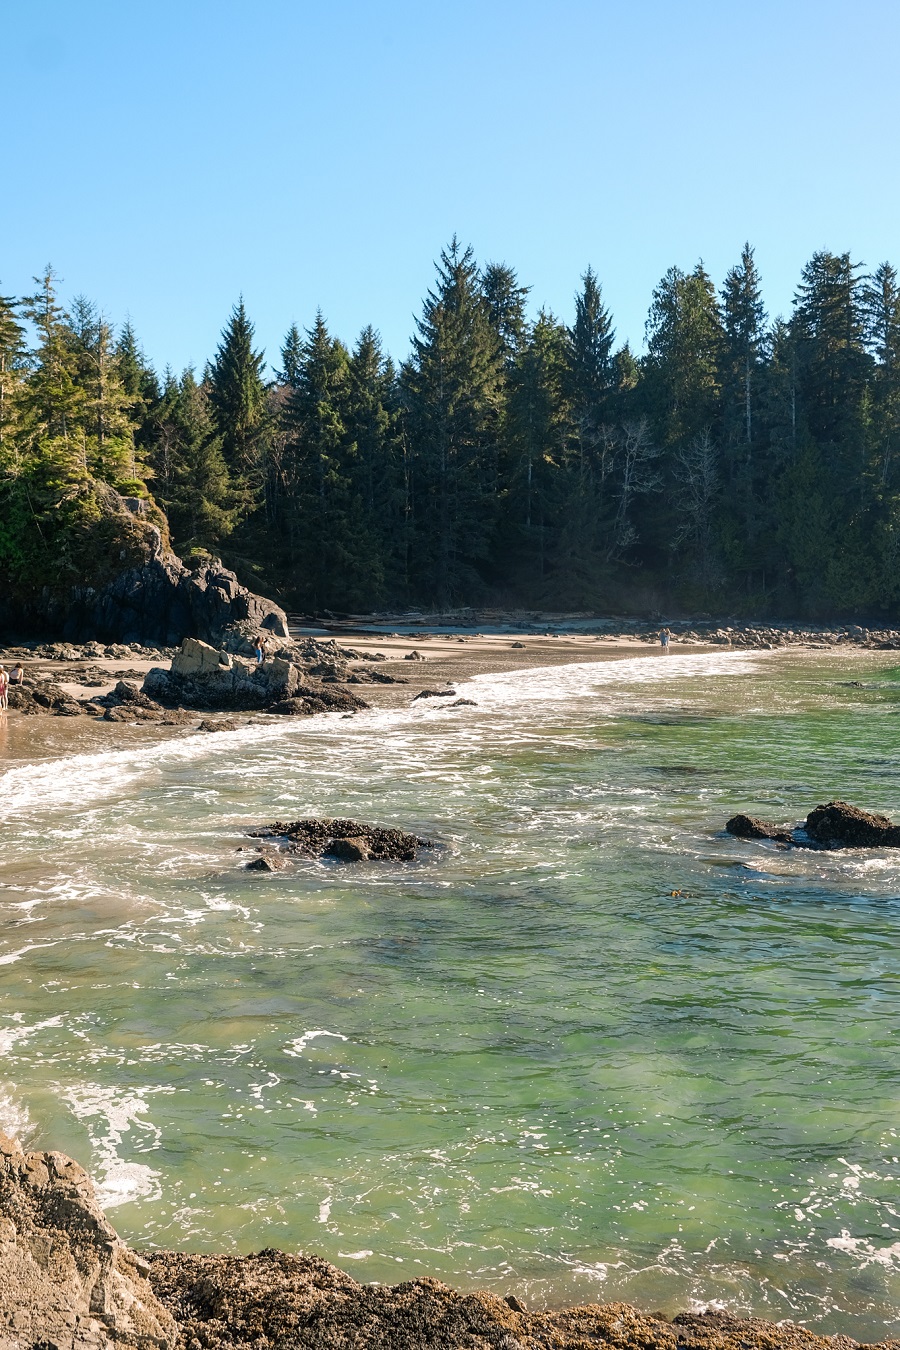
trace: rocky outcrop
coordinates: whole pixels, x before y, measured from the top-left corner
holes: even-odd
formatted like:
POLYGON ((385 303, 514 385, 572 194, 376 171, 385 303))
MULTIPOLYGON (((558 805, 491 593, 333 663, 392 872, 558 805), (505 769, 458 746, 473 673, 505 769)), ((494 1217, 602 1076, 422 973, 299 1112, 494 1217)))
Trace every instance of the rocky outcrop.
POLYGON ((433 847, 433 842, 395 828, 372 827, 347 819, 325 819, 307 818, 292 822, 280 822, 248 831, 249 837, 285 840, 281 851, 301 856, 317 858, 327 856, 347 861, 414 861, 420 849, 433 847))
POLYGON ((806 818, 804 830, 809 839, 826 848, 861 848, 900 847, 900 828, 885 816, 865 812, 843 801, 834 801, 815 808, 806 818))
POLYGON ((794 842, 793 833, 787 829, 751 816, 738 813, 726 822, 725 828, 728 833, 736 837, 746 839, 767 839, 782 843, 789 844, 794 842))
POLYGON ((153 667, 143 681, 143 694, 158 705, 209 710, 266 711, 289 715, 306 715, 326 711, 357 711, 368 706, 357 696, 306 680, 307 671, 290 648, 283 648, 259 663, 189 637, 173 658, 170 669, 153 667))
POLYGON ((147 1283, 148 1263, 125 1246, 98 1206, 90 1178, 79 1165, 59 1152, 24 1152, 16 1142, 0 1134, 0 1347, 5 1350, 30 1350, 36 1346, 60 1350, 174 1350, 181 1344, 177 1324, 147 1283))
POLYGON ((243 645, 260 631, 282 638, 288 638, 287 616, 279 606, 242 586, 234 573, 217 563, 190 571, 173 553, 124 570, 101 588, 78 587, 56 618, 56 629, 70 642, 92 641, 176 645, 190 635, 215 644, 243 645))
POLYGON ((804 822, 793 829, 786 826, 779 826, 741 813, 726 821, 725 831, 739 838, 770 840, 800 847, 827 849, 900 847, 900 828, 885 816, 869 813, 842 801, 834 801, 811 810, 804 822))

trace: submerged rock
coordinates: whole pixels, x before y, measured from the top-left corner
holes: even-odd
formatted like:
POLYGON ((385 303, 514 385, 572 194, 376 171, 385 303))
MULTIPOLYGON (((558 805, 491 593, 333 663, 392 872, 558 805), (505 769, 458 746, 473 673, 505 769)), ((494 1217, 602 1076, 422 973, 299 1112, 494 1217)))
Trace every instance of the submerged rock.
POLYGON ((302 856, 316 858, 329 855, 347 861, 373 860, 378 861, 414 861, 420 848, 434 847, 433 842, 395 828, 372 827, 347 819, 328 819, 306 818, 292 822, 276 822, 271 825, 248 831, 249 837, 264 838, 284 837, 290 841, 287 851, 302 856))
POLYGON ((427 688, 422 690, 413 697, 413 702, 425 699, 436 698, 455 697, 456 693, 455 689, 449 688, 441 690, 429 689, 427 688))
POLYGON ((273 850, 266 850, 245 865, 245 870, 273 873, 284 870, 287 864, 280 852, 273 850))

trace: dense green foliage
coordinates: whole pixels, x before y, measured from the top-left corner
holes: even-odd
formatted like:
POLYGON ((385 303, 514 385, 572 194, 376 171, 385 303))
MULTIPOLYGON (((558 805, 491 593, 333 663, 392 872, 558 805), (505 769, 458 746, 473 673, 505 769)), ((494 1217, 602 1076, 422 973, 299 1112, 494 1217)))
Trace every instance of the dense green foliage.
POLYGON ((15 578, 70 569, 86 519, 99 510, 97 484, 156 499, 168 515, 174 546, 185 554, 216 552, 296 606, 310 609, 496 603, 605 608, 661 604, 812 616, 896 612, 900 603, 900 282, 887 262, 868 275, 845 254, 816 253, 803 271, 790 317, 768 322, 753 252, 748 244, 718 290, 703 267, 669 269, 652 294, 643 356, 619 346, 596 274, 584 272, 569 327, 544 310, 529 318, 527 289, 505 263, 482 266, 455 239, 441 255, 406 361, 397 369, 369 326, 351 349, 330 333, 321 312, 306 332, 290 327, 272 380, 240 300, 201 379, 190 371, 156 380, 129 325, 119 334, 82 298, 63 314, 49 270, 25 301, 0 296, 0 560, 15 578))
POLYGON ((160 400, 156 379, 140 355, 132 330, 126 325, 117 342, 109 324, 88 300, 78 296, 68 314, 58 304, 54 273, 49 268, 36 282, 36 293, 18 302, 0 296, 0 567, 6 600, 99 581, 146 557, 151 524, 165 536, 166 521, 153 504, 145 482, 151 471, 142 460, 145 422, 160 400), (34 340, 29 348, 22 319, 30 321, 34 340), (142 509, 127 508, 124 496, 142 509))

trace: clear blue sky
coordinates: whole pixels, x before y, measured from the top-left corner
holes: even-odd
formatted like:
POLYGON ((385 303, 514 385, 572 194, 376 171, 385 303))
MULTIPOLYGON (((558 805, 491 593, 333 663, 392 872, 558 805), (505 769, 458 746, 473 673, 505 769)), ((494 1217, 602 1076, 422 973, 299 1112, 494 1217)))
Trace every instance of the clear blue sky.
POLYGON ((651 290, 671 263, 688 269, 701 257, 718 284, 748 238, 755 245, 771 313, 787 312, 801 267, 815 249, 850 250, 867 264, 900 259, 897 53, 900 48, 900 7, 890 0, 555 0, 460 0, 448 5, 408 0, 19 0, 1 0, 3 162, 0 181, 0 291, 21 294, 48 260, 63 277, 63 298, 86 293, 117 323, 129 313, 156 366, 203 364, 240 291, 271 360, 292 320, 306 327, 320 306, 333 330, 349 342, 371 321, 395 357, 403 357, 437 255, 454 231, 484 260, 503 260, 516 267, 534 302, 569 320, 580 273, 593 264, 622 339, 640 346, 651 290))

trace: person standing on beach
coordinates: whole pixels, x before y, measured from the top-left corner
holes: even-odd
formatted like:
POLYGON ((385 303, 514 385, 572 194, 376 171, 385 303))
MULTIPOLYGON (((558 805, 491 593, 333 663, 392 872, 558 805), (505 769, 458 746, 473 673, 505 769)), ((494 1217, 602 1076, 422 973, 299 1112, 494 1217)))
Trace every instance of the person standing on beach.
POLYGON ((257 665, 261 665, 264 659, 264 655, 261 640, 257 638, 257 642, 255 648, 255 656, 257 665))
POLYGON ((8 707, 8 690, 9 678, 4 666, 0 665, 0 711, 5 711, 8 707))
POLYGON ((667 655, 669 651, 670 631, 668 628, 663 628, 659 634, 659 640, 662 649, 667 655))

